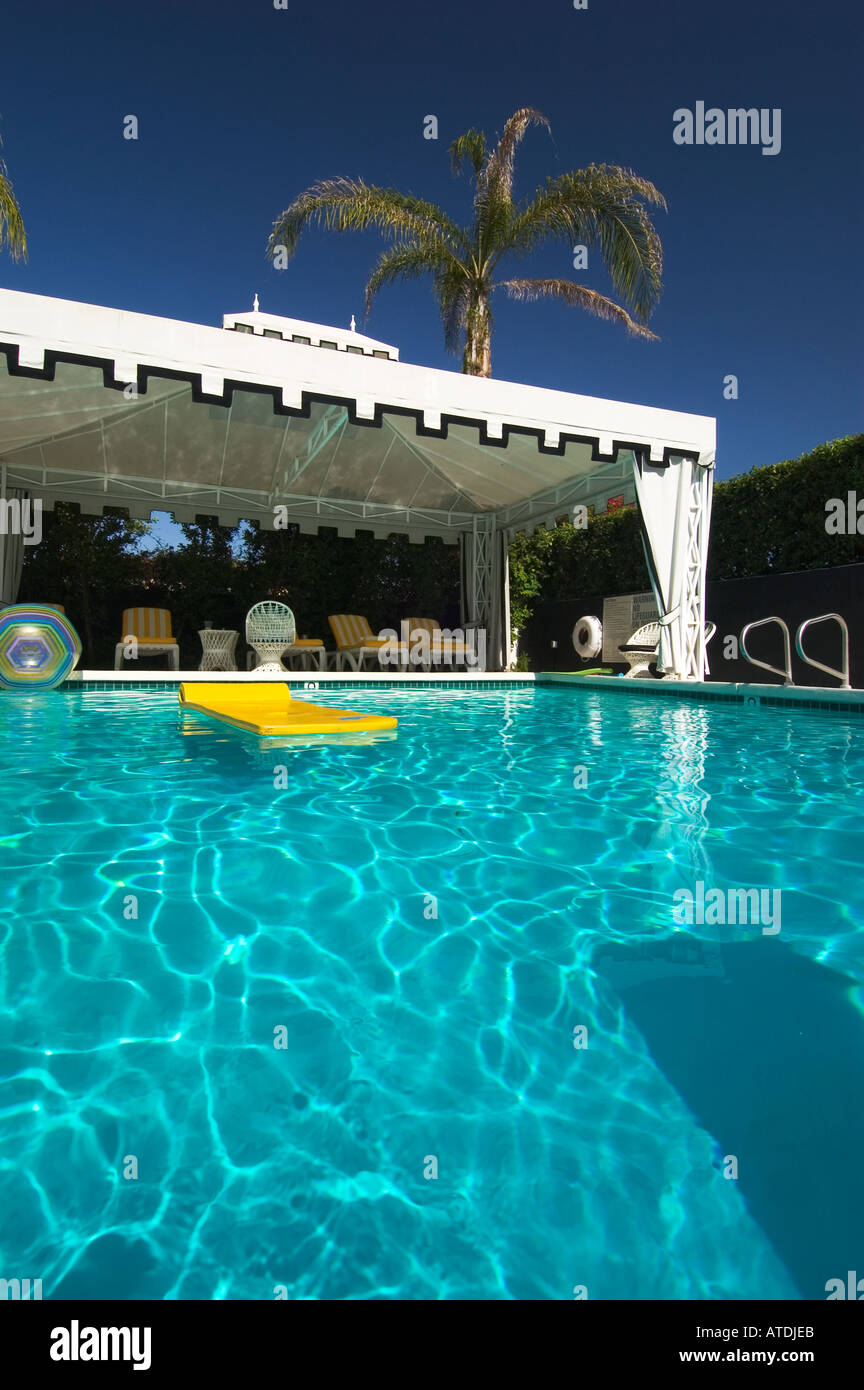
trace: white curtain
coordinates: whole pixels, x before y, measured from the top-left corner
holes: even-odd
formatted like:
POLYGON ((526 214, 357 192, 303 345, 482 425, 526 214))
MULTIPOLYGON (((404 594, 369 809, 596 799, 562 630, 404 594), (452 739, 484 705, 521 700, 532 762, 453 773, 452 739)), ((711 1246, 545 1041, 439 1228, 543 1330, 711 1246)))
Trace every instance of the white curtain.
MULTIPOLYGON (((699 463, 702 513, 703 517, 703 542, 700 560, 701 592, 707 596, 707 569, 708 547, 713 501, 714 469, 714 455, 700 457, 699 463)), ((703 680, 709 673, 705 635, 708 615, 703 611, 699 635, 699 652, 704 674, 703 680)))
MULTIPOLYGON (((5 527, 0 529, 0 605, 14 604, 17 600, 23 565, 23 537, 21 533, 9 533, 5 527)), ((7 499, 17 499, 21 504, 27 495, 25 491, 15 488, 7 488, 3 494, 7 499)))
POLYGON ((652 587, 660 616, 660 640, 657 667, 659 672, 680 677, 685 675, 686 640, 685 586, 687 558, 689 510, 694 463, 682 457, 664 466, 652 463, 637 451, 634 456, 634 474, 637 500, 642 522, 642 539, 652 587))

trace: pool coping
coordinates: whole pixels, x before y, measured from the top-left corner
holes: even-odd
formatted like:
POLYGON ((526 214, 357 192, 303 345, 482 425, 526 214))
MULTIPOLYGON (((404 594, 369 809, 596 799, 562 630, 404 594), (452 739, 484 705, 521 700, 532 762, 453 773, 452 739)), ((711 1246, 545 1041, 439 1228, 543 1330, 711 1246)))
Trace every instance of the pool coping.
POLYGON ((832 687, 790 686, 775 684, 679 681, 601 676, 582 677, 577 673, 538 673, 537 679, 540 684, 578 685, 626 694, 641 692, 668 698, 688 698, 702 701, 737 704, 749 707, 795 706, 809 709, 842 710, 848 713, 864 714, 864 689, 854 688, 847 690, 832 687))
POLYGON ((152 691, 156 689, 178 689, 181 682, 247 683, 270 683, 286 685, 292 690, 332 688, 338 690, 370 686, 427 689, 443 688, 501 690, 547 686, 578 686, 626 695, 649 693, 652 697, 673 698, 765 708, 784 706, 864 715, 864 689, 792 686, 773 684, 679 681, 613 676, 588 676, 564 672, 466 672, 444 673, 367 671, 361 672, 202 672, 198 669, 185 671, 151 671, 143 672, 91 670, 75 671, 59 688, 65 692, 152 691))
POLYGON ((176 689, 181 683, 270 684, 286 685, 292 690, 333 688, 338 689, 377 685, 425 688, 455 687, 508 688, 515 686, 533 686, 536 673, 486 672, 429 673, 419 672, 342 672, 295 671, 259 673, 245 672, 161 671, 149 672, 112 672, 83 670, 74 672, 59 688, 65 691, 176 689))

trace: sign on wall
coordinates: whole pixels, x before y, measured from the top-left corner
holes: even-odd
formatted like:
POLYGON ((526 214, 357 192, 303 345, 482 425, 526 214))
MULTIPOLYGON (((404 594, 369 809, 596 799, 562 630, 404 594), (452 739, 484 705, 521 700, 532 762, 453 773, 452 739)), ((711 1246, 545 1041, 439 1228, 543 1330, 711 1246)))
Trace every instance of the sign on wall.
POLYGON ((603 599, 603 642, 602 659, 604 663, 621 662, 623 658, 619 650, 641 626, 658 620, 658 609, 653 594, 649 592, 619 596, 603 599))

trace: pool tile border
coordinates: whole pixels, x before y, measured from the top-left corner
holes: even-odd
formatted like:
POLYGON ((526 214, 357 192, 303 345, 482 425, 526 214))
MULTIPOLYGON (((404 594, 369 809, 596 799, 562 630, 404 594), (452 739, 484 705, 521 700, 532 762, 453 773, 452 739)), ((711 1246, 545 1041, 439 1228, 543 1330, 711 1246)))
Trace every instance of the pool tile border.
MULTIPOLYGON (((584 677, 576 673, 477 673, 469 676, 410 674, 396 676, 379 672, 345 673, 291 673, 258 677, 256 682, 285 684, 292 691, 318 690, 357 691, 364 688, 384 691, 433 690, 513 691, 521 689, 578 686, 626 695, 649 693, 654 698, 687 699, 702 703, 808 710, 836 714, 864 715, 864 690, 714 682, 700 683, 599 676, 584 677)), ((153 672, 135 680, 125 673, 78 671, 60 687, 64 692, 85 693, 177 691, 181 682, 216 679, 219 683, 248 682, 248 673, 153 672)))
POLYGON ((573 673, 541 673, 536 677, 540 685, 581 685, 622 694, 647 693, 654 697, 689 699, 702 703, 723 703, 748 707, 789 708, 833 713, 864 714, 864 690, 835 688, 782 686, 752 683, 690 682, 649 679, 630 679, 619 677, 582 677, 573 673))
MULTIPOLYGON (((392 679, 376 681, 374 686, 356 680, 342 679, 323 682, 293 679, 289 677, 286 681, 272 682, 286 685, 293 691, 316 690, 356 690, 364 685, 368 688, 386 691, 413 689, 435 689, 510 690, 522 688, 533 688, 535 681, 490 680, 481 682, 473 680, 439 682, 413 679, 409 681, 392 679)), ((66 693, 119 692, 134 692, 177 691, 181 682, 175 681, 145 682, 90 680, 64 683, 60 688, 66 693)))

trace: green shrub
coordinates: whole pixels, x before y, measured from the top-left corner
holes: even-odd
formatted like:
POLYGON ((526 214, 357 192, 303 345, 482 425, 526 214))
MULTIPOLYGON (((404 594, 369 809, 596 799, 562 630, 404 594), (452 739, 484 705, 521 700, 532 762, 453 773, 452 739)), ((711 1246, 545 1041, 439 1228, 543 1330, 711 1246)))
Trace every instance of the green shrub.
POLYGON ((825 528, 827 500, 836 496, 845 499, 850 490, 864 498, 864 434, 832 441, 797 459, 755 469, 715 485, 708 570, 709 579, 721 579, 831 567, 864 561, 864 535, 829 535, 825 528))
MULTIPOLYGON (((715 485, 707 577, 716 580, 864 562, 864 535, 829 535, 825 528, 827 501, 854 491, 864 500, 864 434, 824 444, 798 459, 758 468, 715 485)), ((649 589, 650 583, 640 538, 638 511, 628 508, 593 517, 585 530, 566 525, 514 537, 510 547, 511 625, 522 631, 540 595, 547 602, 600 593, 610 596, 649 589)))

